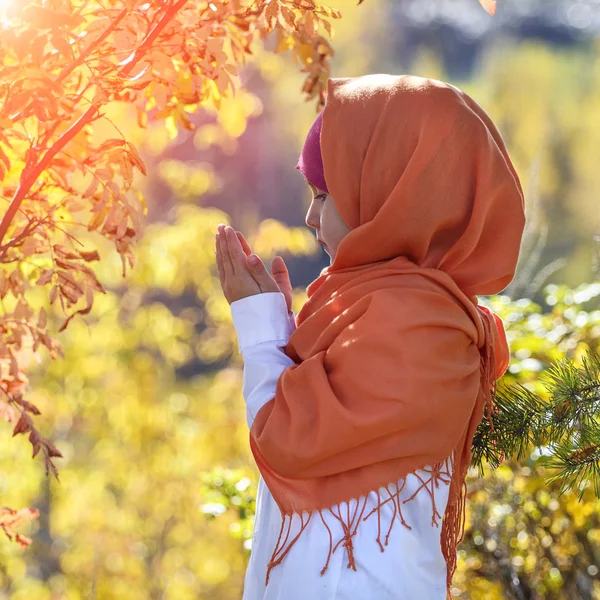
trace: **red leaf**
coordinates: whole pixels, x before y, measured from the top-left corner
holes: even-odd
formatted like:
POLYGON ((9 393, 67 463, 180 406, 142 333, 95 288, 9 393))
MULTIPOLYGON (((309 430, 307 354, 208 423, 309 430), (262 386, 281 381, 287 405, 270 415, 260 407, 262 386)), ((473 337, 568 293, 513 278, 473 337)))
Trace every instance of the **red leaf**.
POLYGON ((13 431, 13 437, 18 434, 22 433, 26 433, 32 430, 32 428, 28 417, 24 414, 22 414, 13 431))
POLYGON ((45 439, 44 444, 46 446, 48 454, 51 457, 56 457, 63 458, 63 456, 61 452, 53 445, 48 441, 46 440, 45 439))

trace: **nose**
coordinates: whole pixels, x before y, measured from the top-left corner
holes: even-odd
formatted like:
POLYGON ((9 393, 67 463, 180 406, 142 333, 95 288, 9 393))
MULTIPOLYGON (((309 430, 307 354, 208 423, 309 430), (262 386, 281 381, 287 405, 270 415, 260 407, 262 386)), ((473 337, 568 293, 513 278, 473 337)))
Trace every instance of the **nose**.
POLYGON ((307 212, 305 220, 307 226, 316 229, 319 227, 320 219, 318 204, 313 199, 307 212))

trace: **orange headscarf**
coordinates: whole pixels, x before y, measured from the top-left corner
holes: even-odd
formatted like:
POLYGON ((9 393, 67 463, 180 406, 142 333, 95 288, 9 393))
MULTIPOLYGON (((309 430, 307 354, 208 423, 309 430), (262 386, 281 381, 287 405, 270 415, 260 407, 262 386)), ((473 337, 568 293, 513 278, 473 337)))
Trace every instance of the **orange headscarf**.
MULTIPOLYGON (((509 351, 501 319, 477 303, 477 295, 500 293, 514 277, 525 219, 522 189, 499 132, 484 111, 471 98, 450 84, 412 76, 371 75, 362 77, 330 79, 321 136, 325 180, 337 210, 351 231, 340 243, 334 260, 307 289, 307 298, 285 351, 297 364, 286 369, 278 380, 275 397, 261 408, 250 430, 250 446, 260 471, 283 514, 282 527, 293 514, 314 513, 366 494, 426 466, 433 466, 431 478, 421 490, 431 490, 448 457, 453 463, 448 502, 441 531, 442 549, 448 568, 448 592, 456 566, 456 549, 464 534, 465 479, 470 460, 472 439, 487 402, 489 417, 495 383, 509 367, 509 351)), ((266 574, 280 562, 303 530, 293 540, 279 540, 266 574)), ((352 565, 352 539, 357 527, 341 521, 352 565)), ((437 525, 435 504, 432 522, 437 525)))

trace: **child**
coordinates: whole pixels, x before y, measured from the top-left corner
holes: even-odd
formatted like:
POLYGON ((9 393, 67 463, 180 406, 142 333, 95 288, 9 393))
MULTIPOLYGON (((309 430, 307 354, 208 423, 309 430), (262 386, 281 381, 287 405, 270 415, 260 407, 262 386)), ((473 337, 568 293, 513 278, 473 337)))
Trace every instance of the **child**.
POLYGON ((283 259, 274 258, 271 277, 259 259, 257 268, 250 264, 251 251, 241 234, 219 225, 217 260, 220 278, 230 306, 244 363, 243 395, 246 400, 251 449, 261 474, 251 557, 246 574, 243 600, 441 600, 449 594, 456 563, 456 549, 463 535, 467 469, 473 435, 480 420, 493 409, 491 391, 510 363, 502 320, 477 302, 477 295, 499 294, 514 277, 525 220, 522 189, 499 132, 484 111, 467 95, 447 83, 411 76, 372 75, 330 80, 325 108, 309 131, 298 166, 314 192, 307 219, 332 261, 307 288, 307 300, 295 320, 291 308, 291 287, 283 259))

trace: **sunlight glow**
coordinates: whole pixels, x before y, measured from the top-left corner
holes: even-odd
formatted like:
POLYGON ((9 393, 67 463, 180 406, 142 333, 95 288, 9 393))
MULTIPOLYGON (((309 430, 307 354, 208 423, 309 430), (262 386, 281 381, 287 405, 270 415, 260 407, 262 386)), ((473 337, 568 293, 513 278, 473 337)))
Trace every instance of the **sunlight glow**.
POLYGON ((12 16, 11 14, 17 6, 13 0, 0 0, 0 31, 10 29, 13 25, 12 16))
POLYGON ((0 28, 6 28, 9 24, 6 19, 8 15, 7 16, 8 9, 13 2, 13 0, 0 0, 0 28))

